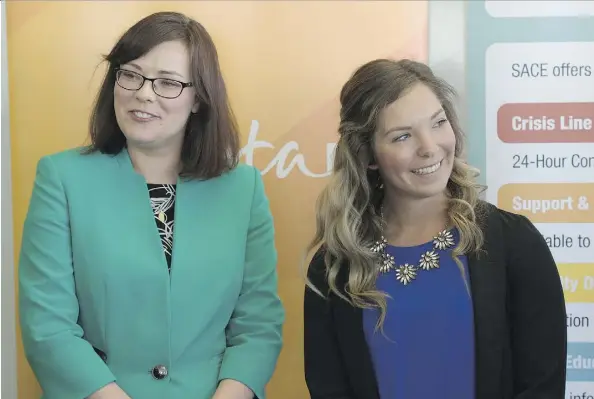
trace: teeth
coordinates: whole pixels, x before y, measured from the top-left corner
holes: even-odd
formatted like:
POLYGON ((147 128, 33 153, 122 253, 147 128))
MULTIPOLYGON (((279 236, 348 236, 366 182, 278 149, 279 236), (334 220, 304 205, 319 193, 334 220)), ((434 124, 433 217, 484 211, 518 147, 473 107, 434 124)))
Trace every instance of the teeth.
POLYGON ((432 173, 438 170, 441 164, 441 160, 440 162, 434 165, 427 167, 419 169, 413 170, 412 172, 419 175, 423 175, 432 173))
POLYGON ((134 111, 133 113, 136 117, 144 119, 148 119, 156 117, 155 116, 151 114, 146 113, 137 111, 134 111))

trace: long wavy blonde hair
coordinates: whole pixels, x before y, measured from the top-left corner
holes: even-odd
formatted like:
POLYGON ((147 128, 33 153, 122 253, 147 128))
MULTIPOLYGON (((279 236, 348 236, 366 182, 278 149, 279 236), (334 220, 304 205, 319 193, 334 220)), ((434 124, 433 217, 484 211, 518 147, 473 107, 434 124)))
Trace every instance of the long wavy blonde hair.
MULTIPOLYGON (((324 260, 328 284, 331 292, 355 306, 364 308, 375 307, 381 311, 377 326, 382 327, 386 311, 386 294, 377 290, 375 284, 378 273, 376 262, 378 255, 369 249, 381 236, 381 219, 379 210, 383 197, 379 173, 368 168, 374 160, 372 143, 380 112, 403 95, 415 84, 422 83, 431 89, 440 101, 456 137, 455 157, 452 174, 447 185, 449 224, 460 231, 460 240, 452 254, 463 274, 464 270, 458 256, 480 251, 483 243, 483 236, 477 221, 479 198, 481 186, 474 182, 478 172, 463 161, 464 135, 454 106, 456 93, 448 83, 434 75, 430 68, 424 64, 409 60, 396 61, 385 59, 378 59, 361 66, 343 86, 340 96, 341 105, 339 135, 333 166, 333 172, 328 184, 318 198, 316 205, 316 233, 307 250, 308 254, 322 243, 324 250, 324 260), (344 287, 337 286, 337 277, 342 267, 348 267, 348 279, 344 287)), ((306 284, 320 295, 325 296, 308 279, 306 284)))

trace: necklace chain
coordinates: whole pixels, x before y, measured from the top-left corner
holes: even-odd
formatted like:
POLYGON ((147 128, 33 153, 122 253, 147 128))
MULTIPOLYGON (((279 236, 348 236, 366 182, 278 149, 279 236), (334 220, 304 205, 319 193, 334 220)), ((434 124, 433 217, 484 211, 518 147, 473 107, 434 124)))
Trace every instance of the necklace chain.
MULTIPOLYGON (((406 263, 397 266, 393 256, 386 252, 386 248, 388 243, 383 234, 379 240, 371 248, 372 252, 379 254, 378 267, 380 273, 389 273, 394 269, 397 281, 404 285, 408 285, 417 278, 419 271, 428 271, 440 268, 440 258, 438 252, 448 249, 454 245, 454 238, 452 232, 446 229, 438 233, 433 239, 432 249, 425 251, 421 256, 417 264, 412 264, 406 263)), ((382 222, 384 220, 382 207, 381 212, 382 222)))

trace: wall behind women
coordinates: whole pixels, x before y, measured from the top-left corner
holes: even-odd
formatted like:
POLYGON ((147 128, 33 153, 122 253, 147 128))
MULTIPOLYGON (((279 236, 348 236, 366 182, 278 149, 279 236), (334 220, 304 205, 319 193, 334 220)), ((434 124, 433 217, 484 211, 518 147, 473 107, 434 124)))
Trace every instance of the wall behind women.
MULTIPOLYGON (((275 217, 279 255, 280 293, 287 310, 284 347, 275 376, 269 387, 269 398, 300 399, 307 397, 302 370, 302 305, 303 285, 299 270, 302 251, 312 234, 314 200, 326 180, 338 122, 338 94, 341 86, 357 66, 376 57, 427 59, 427 1, 403 2, 257 2, 174 2, 168 1, 124 2, 53 2, 7 2, 8 59, 10 92, 12 195, 14 210, 14 255, 17 263, 23 223, 29 201, 37 160, 43 155, 85 143, 89 110, 104 70, 100 59, 126 28, 147 14, 165 9, 185 12, 203 23, 211 33, 219 49, 222 65, 244 140, 244 161, 252 163, 262 170, 275 217)), ((23 355, 21 341, 17 338, 18 399, 35 399, 39 397, 39 388, 23 355)))

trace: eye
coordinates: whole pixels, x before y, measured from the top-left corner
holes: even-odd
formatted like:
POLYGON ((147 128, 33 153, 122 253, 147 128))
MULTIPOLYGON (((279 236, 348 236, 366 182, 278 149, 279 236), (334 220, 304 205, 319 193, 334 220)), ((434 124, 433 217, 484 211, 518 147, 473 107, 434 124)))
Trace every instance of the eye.
POLYGON ((449 121, 445 118, 441 118, 443 119, 438 120, 433 127, 436 128, 438 128, 442 126, 448 122, 449 121))
POLYGON ((120 76, 123 78, 131 80, 138 79, 138 75, 135 73, 130 71, 122 70, 120 72, 120 76))
POLYGON ((393 137, 392 142, 394 142, 403 141, 409 137, 410 137, 410 134, 408 133, 406 133, 401 135, 393 137))
POLYGON ((176 87, 180 86, 180 83, 176 81, 163 79, 164 80, 160 80, 161 84, 162 84, 167 87, 176 87))

